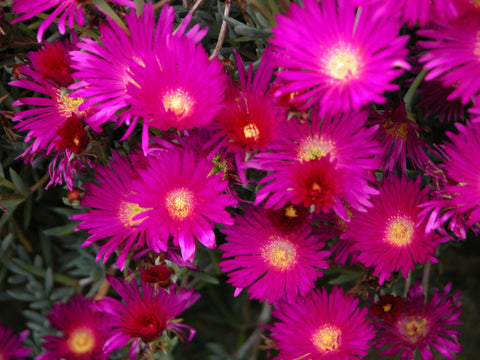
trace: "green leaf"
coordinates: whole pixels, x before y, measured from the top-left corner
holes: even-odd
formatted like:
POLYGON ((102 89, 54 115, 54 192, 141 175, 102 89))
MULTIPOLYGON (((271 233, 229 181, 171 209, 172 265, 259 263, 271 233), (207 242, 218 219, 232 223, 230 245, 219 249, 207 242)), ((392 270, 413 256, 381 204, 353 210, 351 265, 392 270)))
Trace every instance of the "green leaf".
POLYGON ((16 300, 30 302, 36 300, 36 297, 31 294, 27 292, 23 289, 16 289, 14 290, 7 290, 7 294, 12 298, 16 300))
POLYGON ((29 190, 25 185, 23 181, 19 175, 17 174, 13 168, 10 168, 9 170, 12 181, 18 192, 26 197, 30 196, 30 192, 29 190))
POLYGON ((43 234, 49 236, 55 236, 59 237, 75 233, 75 229, 80 222, 74 221, 69 221, 67 224, 51 228, 48 229, 43 231, 43 234))
POLYGON ((45 274, 45 282, 44 286, 45 288, 45 293, 49 294, 52 290, 54 281, 53 276, 53 272, 51 267, 48 267, 45 274))

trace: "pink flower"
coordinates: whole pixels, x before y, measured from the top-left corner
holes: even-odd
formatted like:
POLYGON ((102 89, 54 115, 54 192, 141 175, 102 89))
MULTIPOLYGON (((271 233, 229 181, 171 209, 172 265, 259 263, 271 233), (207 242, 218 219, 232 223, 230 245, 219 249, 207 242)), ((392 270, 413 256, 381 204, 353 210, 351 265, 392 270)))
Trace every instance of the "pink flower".
POLYGON ((162 288, 155 288, 149 284, 141 282, 142 293, 134 278, 130 283, 123 279, 120 280, 111 276, 106 277, 111 285, 119 294, 122 298, 123 302, 110 297, 106 297, 96 303, 95 308, 101 312, 107 314, 111 317, 110 321, 103 324, 102 329, 111 331, 111 335, 105 344, 104 349, 107 353, 121 348, 133 339, 130 352, 130 359, 135 359, 136 350, 140 347, 140 340, 147 344, 160 338, 165 331, 172 331, 189 341, 193 338, 195 331, 190 327, 181 323, 175 318, 191 306, 199 299, 200 295, 191 290, 179 289, 173 284, 168 291, 162 288), (190 334, 186 337, 183 328, 190 330, 190 334))
POLYGON ((138 169, 139 178, 135 180, 131 187, 133 191, 129 198, 131 202, 136 203, 141 208, 147 210, 138 215, 135 220, 142 221, 138 229, 148 231, 147 246, 154 251, 164 250, 172 236, 174 245, 179 246, 184 260, 193 260, 195 253, 195 239, 209 248, 215 248, 214 223, 230 225, 234 222, 231 215, 226 211, 226 207, 237 204, 231 195, 224 193, 228 186, 228 182, 222 179, 222 173, 212 174, 213 164, 190 151, 179 149, 173 149, 156 152, 156 156, 147 157, 147 166, 143 169, 138 169))
POLYGON ((110 316, 101 313, 93 309, 93 301, 82 297, 80 294, 69 299, 68 303, 61 302, 54 304, 54 309, 46 316, 52 327, 61 331, 62 336, 44 336, 45 342, 41 346, 48 351, 34 358, 37 360, 56 360, 60 359, 73 360, 106 360, 109 353, 103 350, 104 345, 109 336, 108 332, 100 331, 99 327, 106 322, 110 322, 110 316))
POLYGON ((419 281, 415 286, 410 288, 403 312, 390 321, 376 321, 375 325, 379 328, 375 342, 375 348, 387 347, 379 353, 388 357, 396 356, 400 351, 402 359, 413 359, 415 349, 419 351, 424 360, 434 360, 434 355, 430 349, 434 348, 447 358, 454 359, 454 354, 463 351, 457 337, 460 332, 452 327, 462 324, 459 318, 462 312, 461 306, 463 302, 459 301, 460 291, 448 297, 452 286, 450 282, 442 291, 436 289, 431 300, 425 303, 425 298, 419 281))
POLYGON ((369 343, 374 337, 373 327, 367 319, 367 308, 362 309, 358 307, 359 300, 352 295, 344 295, 342 288, 334 286, 330 294, 325 289, 312 291, 304 298, 299 298, 295 303, 279 303, 277 309, 272 312, 273 317, 279 318, 279 322, 275 322, 271 328, 272 336, 277 342, 276 346, 280 349, 279 359, 343 360, 355 360, 367 355, 367 351, 370 347, 369 343))
POLYGON ((269 41, 274 45, 274 51, 279 55, 277 65, 282 69, 276 74, 285 85, 274 94, 280 97, 285 94, 293 93, 292 103, 301 103, 308 100, 307 105, 319 103, 322 115, 326 113, 334 114, 358 109, 370 102, 385 103, 383 92, 399 89, 391 82, 404 71, 398 68, 408 69, 409 65, 405 61, 408 36, 398 36, 400 24, 386 16, 374 18, 371 9, 365 7, 357 16, 355 7, 348 1, 327 0, 320 3, 315 0, 306 0, 303 7, 293 3, 286 15, 277 15, 277 26, 272 29, 274 38, 269 41), (318 25, 322 24, 320 32, 318 25))
POLYGON ((10 328, 0 325, 0 359, 12 360, 15 359, 21 359, 27 356, 32 352, 32 348, 26 348, 21 342, 29 335, 29 331, 26 330, 19 334, 15 334, 10 328))
POLYGON ((292 301, 297 296, 304 296, 314 285, 317 278, 323 275, 319 269, 328 269, 328 261, 329 251, 319 251, 325 246, 316 236, 310 236, 310 228, 306 227, 288 231, 283 231, 264 219, 264 212, 251 207, 245 209, 246 215, 235 217, 235 225, 222 229, 223 233, 227 235, 227 243, 223 244, 218 248, 226 252, 221 256, 225 259, 218 264, 223 272, 228 273, 229 278, 228 282, 237 288, 235 293, 236 295, 244 288, 248 287, 248 292, 252 298, 262 301, 268 299, 268 303, 274 303, 285 297, 287 301, 292 301))
POLYGON ((420 216, 420 205, 428 199, 427 195, 428 189, 420 189, 420 177, 416 181, 405 178, 398 178, 391 176, 386 178, 380 187, 380 195, 372 199, 373 207, 364 212, 354 211, 349 228, 349 235, 355 242, 355 250, 359 251, 358 261, 369 267, 374 267, 373 276, 379 276, 380 285, 384 283, 394 271, 400 271, 404 277, 408 277, 408 271, 413 270, 416 264, 424 264, 428 261, 437 262, 434 253, 440 242, 447 240, 435 233, 425 234, 426 219, 420 216))

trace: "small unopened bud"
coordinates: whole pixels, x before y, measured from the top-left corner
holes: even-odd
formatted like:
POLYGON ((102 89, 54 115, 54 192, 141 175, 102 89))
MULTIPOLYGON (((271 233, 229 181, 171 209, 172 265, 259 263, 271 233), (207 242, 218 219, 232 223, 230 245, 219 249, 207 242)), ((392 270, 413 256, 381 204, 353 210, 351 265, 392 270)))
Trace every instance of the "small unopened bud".
POLYGON ((157 265, 155 265, 143 271, 140 276, 142 281, 147 283, 154 284, 158 285, 162 287, 166 287, 170 285, 172 276, 175 272, 173 268, 169 266, 164 263, 157 265))

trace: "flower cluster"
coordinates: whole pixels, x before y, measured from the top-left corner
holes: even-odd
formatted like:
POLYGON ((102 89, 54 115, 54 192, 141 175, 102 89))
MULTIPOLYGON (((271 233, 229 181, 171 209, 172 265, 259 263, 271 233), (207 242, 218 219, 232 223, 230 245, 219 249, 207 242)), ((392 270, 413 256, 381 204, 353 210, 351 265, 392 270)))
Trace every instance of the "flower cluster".
MULTIPOLYGON (((272 305, 276 323, 261 326, 270 330, 278 359, 359 359, 367 356, 372 345, 383 349, 380 355, 413 359, 416 349, 425 360, 433 359, 432 348, 449 358, 462 350, 457 338, 461 309, 460 292, 449 297, 450 284, 427 300, 419 284, 403 290, 403 281, 422 276, 426 285, 430 274, 416 271, 439 261, 445 242, 466 239, 468 231, 480 232, 480 120, 480 31, 478 6, 469 1, 441 0, 396 1, 362 0, 305 0, 288 4, 282 1, 277 15, 244 12, 248 27, 229 16, 230 2, 226 4, 221 28, 204 27, 196 14, 198 1, 188 13, 164 2, 117 0, 40 0, 35 8, 25 0, 12 0, 16 23, 44 16, 36 37, 40 43, 51 30, 59 32, 26 56, 24 63, 15 69, 10 86, 25 93, 11 104, 22 108, 11 115, 15 131, 24 132, 26 147, 20 156, 27 163, 48 162, 49 187, 64 186, 70 191, 76 235, 82 237, 81 247, 95 253, 95 261, 105 264, 105 275, 95 298, 78 295, 57 302, 46 318, 58 335, 43 336, 43 351, 35 359, 106 359, 115 352, 128 351, 130 358, 153 358, 157 348, 167 352, 177 339, 190 342, 196 331, 177 317, 198 301, 201 273, 215 271, 225 278, 236 298, 245 289, 245 297, 272 305), (236 24, 231 31, 256 40, 243 47, 244 38, 232 37, 233 48, 222 45, 228 24, 236 24), (357 281, 349 290, 330 284, 357 281), (256 28, 268 20, 272 32, 256 28), (358 295, 372 303, 369 313, 358 295), (393 296, 401 288, 408 297, 393 296), (217 43, 211 42, 214 32, 219 30, 217 43), (122 270, 124 277, 112 276, 122 270)), ((27 333, 16 336, 3 328, 0 338, 0 360, 24 356, 29 352, 20 345, 27 333)))

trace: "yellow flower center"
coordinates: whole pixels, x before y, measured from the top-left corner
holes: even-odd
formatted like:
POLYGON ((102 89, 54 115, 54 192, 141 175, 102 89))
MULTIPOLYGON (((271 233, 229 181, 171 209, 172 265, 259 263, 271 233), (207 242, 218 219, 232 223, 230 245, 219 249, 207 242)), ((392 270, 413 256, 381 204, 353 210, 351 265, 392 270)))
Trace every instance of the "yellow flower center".
POLYGON ((192 110, 194 104, 191 98, 187 93, 180 89, 171 90, 166 93, 163 97, 163 105, 165 110, 174 112, 176 116, 186 116, 190 114, 192 110))
POLYGON ((396 246, 404 246, 409 244, 412 242, 412 238, 414 231, 414 227, 412 222, 410 219, 403 217, 394 217, 391 218, 387 227, 386 234, 386 240, 392 244, 396 246))
POLYGON ((349 80, 356 77, 358 75, 359 61, 357 51, 349 46, 341 42, 331 49, 324 60, 323 59, 324 65, 325 73, 336 80, 349 80))
POLYGON ((288 269, 295 264, 296 260, 296 249, 294 245, 287 240, 279 237, 272 237, 268 243, 263 247, 261 256, 272 266, 278 270, 284 271, 288 269))
POLYGON ((67 346, 71 352, 77 355, 81 355, 89 353, 95 348, 96 343, 95 339, 95 335, 91 329, 87 328, 82 328, 76 330, 71 334, 67 340, 67 346))
POLYGON ((329 325, 325 325, 319 329, 314 335, 312 339, 313 344, 322 352, 329 352, 336 351, 340 347, 341 343, 340 339, 341 335, 341 330, 333 326, 329 325))
POLYGON ((170 216, 175 218, 179 220, 183 220, 189 216, 193 212, 195 205, 195 197, 193 193, 189 189, 181 188, 176 190, 172 191, 167 195, 166 202, 168 212, 170 216))
POLYGON ((384 312, 389 312, 391 310, 392 306, 392 304, 387 304, 382 306, 384 312))
POLYGON ((119 217, 122 223, 128 228, 135 226, 143 221, 143 219, 132 220, 135 216, 151 209, 140 207, 138 204, 126 201, 124 201, 120 206, 119 213, 119 217))
POLYGON ((285 212, 285 216, 289 218, 294 218, 298 217, 298 213, 296 208, 293 205, 289 205, 285 207, 284 212, 285 212))
POLYGON ((428 322, 426 318, 416 317, 418 316, 408 317, 400 320, 400 331, 408 342, 412 344, 416 344, 420 340, 428 333, 428 322))
POLYGON ((59 91, 56 98, 58 111, 62 117, 67 118, 71 117, 73 114, 77 114, 80 118, 84 112, 79 112, 79 106, 84 102, 84 98, 77 98, 69 97, 68 94, 61 95, 60 91, 59 91))
POLYGON ((386 119, 382 124, 382 126, 387 134, 396 139, 400 139, 404 141, 407 141, 408 135, 408 126, 407 122, 403 121, 399 122, 395 122, 391 119, 386 119))
POLYGON ((259 131, 258 127, 255 124, 251 123, 253 124, 249 124, 244 127, 243 130, 245 138, 249 139, 253 138, 256 142, 258 139, 259 135, 259 131))
POLYGON ((323 157, 330 153, 331 157, 334 149, 334 143, 330 140, 326 140, 322 137, 314 136, 316 137, 308 137, 301 142, 297 152, 297 156, 300 160, 305 161, 309 161, 323 157))

